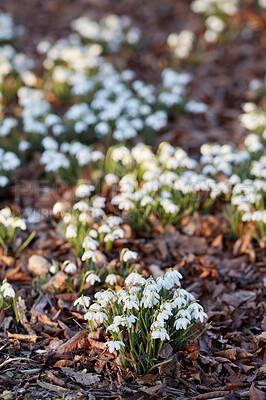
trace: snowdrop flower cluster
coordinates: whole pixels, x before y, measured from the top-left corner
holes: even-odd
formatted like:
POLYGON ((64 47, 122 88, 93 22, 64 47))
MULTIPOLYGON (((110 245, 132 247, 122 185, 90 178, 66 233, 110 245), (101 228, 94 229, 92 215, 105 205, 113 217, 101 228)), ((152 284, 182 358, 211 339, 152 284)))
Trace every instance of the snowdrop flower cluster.
MULTIPOLYGON (((15 298, 15 291, 10 283, 6 282, 4 282, 0 288, 0 295, 4 298, 15 298)), ((0 308, 1 310, 1 306, 0 308)))
POLYGON ((20 231, 23 231, 27 229, 25 219, 18 217, 15 216, 8 207, 6 207, 0 210, 0 244, 4 249, 8 250, 13 248, 14 242, 16 237, 20 231))
MULTIPOLYGON (((204 197, 201 193, 205 193, 209 203, 210 203, 222 192, 228 191, 228 189, 217 185, 214 179, 208 178, 205 175, 194 172, 198 166, 196 161, 188 156, 186 152, 179 148, 175 148, 167 143, 162 143, 155 155, 149 147, 142 144, 133 147, 131 151, 125 147, 117 147, 110 153, 108 161, 107 172, 112 171, 122 176, 118 184, 120 193, 112 198, 112 204, 117 206, 135 225, 136 229, 146 229, 151 213, 159 216, 164 223, 177 223, 184 216, 184 212, 188 213, 199 207, 204 197), (208 198, 210 193, 213 194, 208 198)), ((209 206, 205 200, 204 206, 209 206)))
POLYGON ((259 133, 263 132, 266 128, 266 111, 258 107, 255 103, 250 102, 243 104, 243 107, 244 113, 240 115, 240 121, 242 124, 246 129, 254 132, 255 131, 259 133))
POLYGON ((92 20, 87 16, 83 16, 73 21, 71 25, 74 30, 79 33, 82 38, 89 41, 93 43, 97 43, 103 47, 106 47, 108 51, 118 51, 124 43, 128 43, 130 45, 135 45, 139 42, 141 35, 140 29, 131 26, 131 19, 127 16, 119 16, 112 14, 110 14, 105 16, 98 22, 92 20))
POLYGON ((192 31, 188 30, 182 30, 179 34, 175 33, 171 33, 168 37, 167 39, 167 43, 170 49, 170 50, 177 59, 187 59, 193 49, 193 43, 195 39, 195 35, 192 31))
POLYGON ((12 309, 15 315, 16 321, 18 324, 20 319, 19 316, 17 308, 16 299, 16 295, 15 291, 10 283, 8 283, 6 279, 4 279, 1 286, 0 287, 0 310, 4 309, 6 310, 8 309, 12 309), (5 304, 5 308, 4 308, 4 302, 5 304))
MULTIPOLYGON (((184 103, 185 87, 192 78, 191 74, 179 73, 167 67, 162 73, 162 83, 156 87, 135 78, 134 72, 129 70, 119 72, 105 59, 104 55, 119 50, 123 44, 136 44, 139 39, 139 30, 131 27, 129 18, 109 15, 97 23, 83 16, 71 24, 76 33, 58 41, 53 45, 46 40, 38 44, 37 51, 46 57, 44 61, 45 74, 43 88, 37 87, 38 78, 32 71, 34 64, 22 54, 16 52, 10 44, 0 46, 0 81, 11 74, 15 74, 16 83, 14 93, 18 98, 18 103, 21 109, 20 117, 4 117, 0 125, 0 138, 13 135, 17 139, 23 130, 23 136, 12 156, 8 151, 8 163, 3 159, 6 149, 0 149, 0 187, 6 187, 10 182, 10 175, 4 172, 3 165, 10 170, 16 168, 37 151, 41 152, 40 163, 51 180, 70 180, 78 178, 82 167, 100 165, 104 157, 103 152, 88 147, 97 139, 104 140, 109 143, 131 140, 142 134, 147 143, 154 141, 154 134, 167 126, 168 116, 172 109, 184 103), (47 88, 70 104, 64 114, 58 113, 47 94, 47 88)), ((196 102, 187 104, 187 112, 205 112, 206 105, 196 102)), ((5 17, 1 14, 2 21, 11 21, 9 16, 5 17)), ((10 96, 11 92, 7 91, 3 96, 10 96)), ((13 25, 3 22, 4 25, 13 25)))
POLYGON ((265 246, 266 229, 265 231, 266 221, 265 198, 266 189, 266 185, 265 180, 256 179, 254 180, 250 179, 246 179, 239 183, 238 183, 233 187, 232 192, 231 202, 232 208, 236 222, 235 225, 239 227, 242 223, 246 224, 251 222, 251 232, 256 240, 257 239, 261 246, 265 246))
POLYGON ((0 83, 2 84, 0 101, 4 101, 7 100, 8 102, 14 98, 17 89, 23 81, 29 81, 29 75, 36 76, 30 71, 34 66, 34 62, 29 57, 22 53, 18 53, 12 43, 16 36, 16 30, 14 25, 12 15, 0 12, 0 83), (7 76, 14 83, 5 88, 5 80, 7 76))
POLYGON ((5 151, 4 149, 0 147, 0 188, 4 188, 8 186, 11 182, 11 179, 14 172, 17 167, 21 164, 20 160, 17 155, 13 152, 9 151, 5 151))
POLYGON ((142 275, 134 272, 127 276, 125 280, 125 287, 117 292, 110 289, 96 293, 94 302, 88 309, 84 317, 89 323, 92 330, 103 323, 107 332, 111 337, 105 344, 112 354, 116 351, 120 354, 124 368, 128 367, 139 373, 146 373, 159 364, 159 352, 163 344, 169 341, 175 351, 185 346, 189 335, 197 321, 203 322, 207 316, 202 307, 195 299, 193 295, 181 288, 180 283, 182 276, 177 270, 170 269, 165 275, 158 277, 156 281, 152 278, 145 279, 142 275))
POLYGON ((205 22, 206 30, 204 35, 207 42, 216 42, 219 36, 224 30, 226 26, 225 22, 226 18, 234 16, 238 12, 239 6, 239 0, 222 0, 224 1, 216 0, 194 0, 191 4, 191 9, 196 13, 204 14, 205 18, 205 22))
POLYGON ((77 255, 82 258, 83 261, 90 260, 95 261, 95 256, 94 252, 101 246, 105 246, 105 248, 110 250, 115 240, 124 238, 124 230, 119 226, 124 222, 120 217, 112 215, 106 215, 105 210, 105 198, 100 196, 93 196, 88 200, 94 189, 93 185, 80 184, 76 190, 76 194, 83 199, 74 204, 72 208, 68 209, 60 202, 55 203, 53 210, 54 215, 60 215, 62 222, 58 224, 58 228, 76 251, 77 255))

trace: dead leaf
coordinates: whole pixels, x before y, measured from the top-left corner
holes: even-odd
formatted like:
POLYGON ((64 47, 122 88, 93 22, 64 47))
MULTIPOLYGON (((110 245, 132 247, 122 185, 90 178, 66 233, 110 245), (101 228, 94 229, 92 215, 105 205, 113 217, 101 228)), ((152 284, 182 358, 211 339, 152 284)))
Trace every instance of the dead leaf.
POLYGON ((250 396, 250 400, 265 400, 265 392, 263 392, 255 387, 255 383, 253 382, 250 388, 249 394, 250 396))
POLYGON ((13 334, 9 332, 7 332, 9 338, 11 339, 18 340, 28 343, 36 343, 36 341, 38 338, 38 336, 33 334, 34 335, 20 334, 13 334))
POLYGON ((100 379, 98 375, 97 374, 82 372, 76 372, 75 370, 68 367, 61 367, 61 370, 68 376, 70 376, 75 379, 76 382, 81 384, 85 386, 90 386, 100 381, 100 379))
POLYGON ((85 331, 80 331, 70 339, 66 342, 57 348, 56 353, 59 355, 69 353, 76 350, 83 349, 87 349, 89 345, 87 339, 87 335, 85 331))
POLYGON ((159 353, 159 356, 164 359, 169 359, 173 354, 173 350, 172 346, 168 343, 167 343, 163 345, 159 353))

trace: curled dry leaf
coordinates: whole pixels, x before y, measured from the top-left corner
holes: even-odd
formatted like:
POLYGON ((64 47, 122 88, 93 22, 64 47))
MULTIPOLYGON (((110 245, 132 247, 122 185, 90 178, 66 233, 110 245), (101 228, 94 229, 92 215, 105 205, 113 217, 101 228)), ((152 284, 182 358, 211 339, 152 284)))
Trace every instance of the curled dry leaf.
POLYGON ((83 349, 87 349, 89 345, 87 339, 87 335, 85 331, 81 331, 76 334, 70 339, 62 345, 57 348, 56 353, 59 355, 66 354, 76 350, 83 349))
POLYGON ((28 343, 36 343, 36 341, 38 338, 38 336, 34 334, 30 335, 24 334, 13 334, 9 332, 7 332, 8 336, 10 339, 22 341, 28 343))

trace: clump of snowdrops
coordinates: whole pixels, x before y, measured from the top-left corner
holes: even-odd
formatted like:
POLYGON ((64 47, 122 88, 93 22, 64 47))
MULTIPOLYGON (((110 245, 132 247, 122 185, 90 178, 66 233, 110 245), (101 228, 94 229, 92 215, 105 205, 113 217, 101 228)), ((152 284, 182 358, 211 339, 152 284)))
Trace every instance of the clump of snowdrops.
POLYGON ((9 309, 13 311, 15 315, 16 320, 17 324, 20 321, 16 302, 16 296, 15 291, 10 283, 8 283, 6 279, 4 279, 1 286, 0 287, 0 310, 4 309, 5 310, 9 309))
POLYGON ((160 360, 160 351, 165 343, 169 343, 175 352, 183 348, 191 338, 195 338, 196 334, 194 328, 197 321, 203 322, 207 316, 202 307, 195 299, 193 295, 181 288, 180 283, 182 276, 177 270, 170 269, 167 273, 158 277, 156 281, 151 277, 147 279, 135 272, 131 273, 125 280, 125 287, 117 292, 111 289, 95 293, 95 301, 89 307, 90 299, 82 296, 75 301, 74 305, 81 304, 85 310, 84 318, 88 321, 91 331, 103 324, 106 329, 107 342, 106 346, 111 353, 119 354, 121 361, 119 367, 123 369, 129 368, 139 374, 149 373, 157 367, 167 361, 160 360))
POLYGON ((116 147, 110 150, 106 158, 106 172, 105 181, 110 184, 114 183, 119 189, 119 193, 112 198, 112 204, 118 207, 137 231, 144 231, 151 224, 154 216, 159 218, 163 224, 172 224, 177 225, 183 217, 198 209, 207 210, 213 203, 217 196, 221 194, 222 188, 218 188, 215 180, 197 172, 198 163, 188 156, 182 148, 175 148, 168 143, 161 143, 156 154, 149 147, 141 143, 130 150, 124 146, 116 147))
POLYGON ((34 230, 23 243, 22 243, 18 249, 15 249, 15 245, 16 239, 21 231, 25 231, 27 228, 25 219, 15 216, 8 207, 6 207, 0 210, 0 244, 3 248, 6 253, 10 252, 14 254, 15 250, 17 254, 21 252, 31 241, 34 237, 36 233, 34 230))
POLYGON ((76 252, 76 255, 82 258, 82 261, 90 260, 95 261, 94 251, 101 246, 107 250, 111 250, 113 243, 116 239, 122 239, 124 236, 124 231, 120 226, 123 222, 122 218, 114 215, 106 215, 104 210, 106 198, 99 196, 91 196, 94 190, 94 185, 82 184, 76 188, 76 196, 81 199, 74 204, 72 208, 67 209, 63 203, 57 202, 53 208, 53 214, 60 215, 63 224, 58 224, 57 227, 61 231, 68 242, 72 245, 76 252))
POLYGON ((205 24, 206 30, 204 34, 204 37, 207 42, 214 43, 218 41, 222 36, 222 34, 228 38, 230 38, 232 34, 235 34, 234 30, 231 25, 232 25, 232 19, 237 13, 239 9, 239 0, 222 0, 224 1, 216 0, 193 0, 191 4, 191 8, 195 13, 199 13, 204 15, 205 20, 205 24))

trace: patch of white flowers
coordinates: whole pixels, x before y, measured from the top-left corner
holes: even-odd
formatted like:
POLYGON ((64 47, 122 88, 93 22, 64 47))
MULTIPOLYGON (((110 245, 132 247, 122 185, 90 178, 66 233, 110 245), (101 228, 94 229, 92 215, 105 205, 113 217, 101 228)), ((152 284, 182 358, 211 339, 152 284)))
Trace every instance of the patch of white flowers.
MULTIPOLYGON (((176 270, 171 269, 164 275, 159 276, 156 281, 151 277, 147 279, 135 272, 128 275, 125 282, 126 287, 116 292, 110 289, 96 293, 94 302, 89 308, 85 307, 86 314, 84 318, 89 321, 92 330, 103 323, 110 338, 106 345, 112 354, 116 351, 120 354, 124 368, 130 367, 140 373, 147 373, 159 363, 159 352, 164 343, 169 342, 175 351, 184 347, 194 326, 197 321, 203 322, 207 316, 202 307, 195 299, 193 295, 181 288, 180 283, 182 275, 176 270)), ((82 304, 82 300, 77 300, 76 303, 82 304)))
POLYGON ((218 40, 219 36, 224 30, 226 26, 226 20, 228 17, 232 17, 238 12, 239 8, 239 0, 193 0, 191 4, 191 9, 196 13, 203 14, 205 17, 205 22, 206 30, 204 34, 205 40, 208 42, 215 42, 218 40))
POLYGON ((10 283, 9 283, 5 278, 0 287, 0 310, 5 309, 5 310, 10 309, 14 312, 17 324, 19 321, 19 316, 17 308, 16 298, 16 294, 14 289, 10 283))
POLYGON ((59 230, 61 230, 66 239, 69 241, 83 261, 90 260, 95 263, 95 251, 102 245, 111 250, 112 245, 115 240, 124 238, 124 230, 119 226, 123 223, 123 219, 114 215, 107 215, 105 212, 105 198, 100 196, 91 196, 94 190, 94 186, 83 183, 76 188, 76 196, 82 199, 74 204, 72 208, 68 209, 60 202, 55 203, 53 210, 54 214, 61 217, 64 226, 58 225, 59 230))

